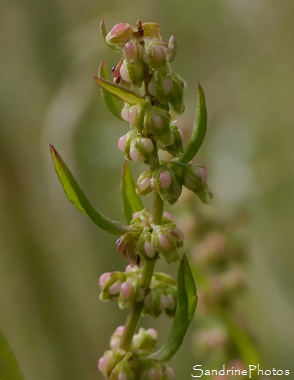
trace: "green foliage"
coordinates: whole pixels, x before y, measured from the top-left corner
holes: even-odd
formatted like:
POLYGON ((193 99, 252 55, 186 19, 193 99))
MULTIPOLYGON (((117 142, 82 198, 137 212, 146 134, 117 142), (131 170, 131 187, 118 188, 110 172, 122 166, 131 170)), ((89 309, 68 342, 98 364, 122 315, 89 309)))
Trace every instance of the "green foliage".
POLYGON ((0 329, 0 380, 24 380, 24 378, 21 372, 16 359, 6 339, 0 329))
POLYGON ((69 201, 73 203, 76 208, 83 213, 89 216, 90 219, 98 226, 102 229, 112 234, 119 235, 127 231, 128 227, 124 226, 119 222, 112 220, 95 210, 86 196, 76 181, 74 177, 63 160, 60 155, 54 147, 50 144, 50 149, 55 169, 58 177, 66 195, 69 201))

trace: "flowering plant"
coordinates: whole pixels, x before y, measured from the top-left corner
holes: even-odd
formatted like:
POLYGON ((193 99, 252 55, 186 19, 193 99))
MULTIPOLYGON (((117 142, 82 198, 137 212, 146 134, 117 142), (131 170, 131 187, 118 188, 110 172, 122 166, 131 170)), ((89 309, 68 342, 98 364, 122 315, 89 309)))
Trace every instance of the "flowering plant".
POLYGON ((174 377, 173 371, 166 363, 177 352, 183 340, 195 310, 197 301, 196 289, 186 255, 180 251, 184 241, 183 233, 175 224, 170 214, 164 211, 165 202, 172 205, 179 199, 183 186, 197 195, 202 202, 207 203, 212 195, 206 181, 207 177, 204 167, 191 163, 205 137, 207 118, 204 93, 199 83, 196 88, 197 93, 196 117, 190 141, 184 149, 182 136, 173 115, 184 113, 183 97, 186 85, 183 79, 172 70, 171 64, 176 54, 177 47, 175 39, 172 35, 167 43, 163 41, 156 23, 138 21, 136 27, 126 23, 119 23, 107 34, 103 20, 100 25, 102 36, 109 47, 122 55, 112 72, 113 80, 109 80, 107 67, 104 61, 100 64, 98 77, 94 77, 101 89, 103 100, 111 112, 120 119, 130 124, 130 131, 119 139, 118 148, 123 152, 125 159, 122 172, 121 191, 124 212, 127 224, 122 224, 103 215, 93 207, 56 149, 50 146, 55 169, 67 197, 80 211, 87 215, 99 227, 112 234, 117 235, 116 249, 129 263, 124 272, 116 271, 102 274, 99 281, 101 301, 116 300, 120 309, 128 309, 129 313, 125 325, 117 328, 110 338, 110 347, 99 360, 98 367, 105 377, 112 380, 139 379, 159 379, 168 380, 174 377), (171 330, 166 342, 160 349, 155 350, 157 342, 157 332, 151 328, 146 330, 141 328, 136 332, 141 315, 149 315, 156 318, 163 313, 174 319, 171 330), (169 263, 179 262, 177 281, 164 273, 154 272, 156 262, 162 257, 169 263), (143 162, 147 166, 134 183, 128 161, 143 162), (144 208, 142 197, 151 192, 154 198, 151 212, 144 208), (163 157, 162 152, 168 153, 168 159, 163 157))

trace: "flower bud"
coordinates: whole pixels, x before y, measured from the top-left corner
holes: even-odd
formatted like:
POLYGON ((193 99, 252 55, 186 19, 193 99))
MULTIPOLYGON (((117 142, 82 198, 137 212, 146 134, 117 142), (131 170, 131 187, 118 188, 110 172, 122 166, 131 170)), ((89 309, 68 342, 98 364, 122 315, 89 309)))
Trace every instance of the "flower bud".
POLYGON ((124 357, 115 367, 112 371, 110 377, 111 380, 134 380, 136 379, 135 374, 132 367, 132 361, 130 360, 132 355, 129 351, 124 357))
POLYGON ((115 349, 117 350, 109 350, 105 352, 98 362, 98 369, 102 372, 105 377, 109 377, 111 373, 118 363, 121 362, 125 355, 125 351, 120 349, 115 349))
POLYGON ((172 134, 173 134, 173 143, 169 145, 161 147, 161 149, 166 151, 171 154, 175 157, 179 157, 183 152, 182 139, 182 137, 179 131, 177 126, 173 124, 170 125, 170 126, 172 134))
POLYGON ((116 248, 118 252, 119 253, 128 260, 131 266, 132 266, 136 265, 137 261, 136 246, 135 238, 136 240, 136 238, 133 233, 129 232, 127 232, 119 238, 116 242, 116 248))
POLYGON ((123 334, 124 328, 124 326, 119 326, 111 336, 110 339, 110 344, 109 344, 111 349, 114 350, 118 349, 120 347, 121 339, 123 334))
POLYGON ((173 141, 173 136, 170 127, 170 115, 168 111, 158 107, 153 106, 146 108, 144 119, 144 127, 143 131, 145 135, 153 134, 160 142, 163 145, 170 145, 173 141))
POLYGON ((178 250, 178 243, 176 239, 172 234, 171 231, 175 225, 171 224, 169 225, 158 225, 153 228, 152 237, 152 243, 156 251, 163 255, 168 263, 177 261, 180 257, 180 254, 178 250))
POLYGON ((144 259, 149 261, 155 258, 156 252, 151 241, 151 237, 152 237, 149 227, 146 226, 143 231, 139 238, 138 243, 137 250, 138 248, 138 254, 144 258, 144 259))
POLYGON ((158 341, 158 335, 156 330, 154 329, 149 329, 145 330, 144 328, 140 328, 138 333, 133 336, 132 343, 133 349, 138 350, 142 350, 151 352, 154 348, 156 345, 158 341))
POLYGON ((152 68, 158 67, 163 65, 166 63, 167 59, 166 55, 167 51, 167 46, 164 42, 153 39, 147 39, 149 40, 145 40, 145 44, 144 47, 145 53, 143 57, 144 60, 147 65, 152 68))
POLYGON ((174 59, 176 55, 177 49, 177 44, 174 36, 172 35, 169 40, 168 45, 167 58, 168 62, 170 62, 171 63, 174 59))
POLYGON ((195 193, 199 197, 202 202, 207 203, 212 197, 211 191, 206 183, 207 177, 206 171, 204 167, 191 164, 186 164, 185 169, 183 173, 183 185, 187 188, 195 193))
POLYGON ((133 28, 130 24, 126 23, 117 23, 111 30, 107 35, 106 38, 106 42, 109 44, 122 44, 127 42, 131 39, 133 32, 133 28))
POLYGON ((184 91, 185 91, 186 85, 185 81, 178 75, 174 73, 171 75, 172 83, 172 88, 170 94, 170 103, 172 107, 177 114, 181 114, 183 113, 185 108, 183 99, 184 91))
POLYGON ((175 176, 174 171, 167 167, 163 165, 154 172, 153 181, 154 186, 157 190, 162 200, 167 201, 171 204, 175 203, 178 199, 181 193, 182 187, 180 183, 175 176))
POLYGON ((169 95, 172 88, 172 83, 171 79, 166 76, 167 75, 162 74, 160 70, 154 69, 154 72, 148 84, 148 90, 149 94, 155 97, 157 101, 161 103, 161 104, 168 105, 169 101, 169 95))
POLYGON ((142 82, 144 78, 144 74, 143 65, 141 62, 131 63, 129 63, 125 58, 120 68, 120 75, 122 79, 126 82, 131 83, 139 87, 142 85, 142 82))
POLYGON ((151 182, 153 173, 153 171, 149 170, 148 171, 144 171, 139 177, 137 181, 136 187, 136 191, 138 195, 145 195, 151 192, 152 190, 151 182))
POLYGON ((130 159, 134 161, 145 162, 150 164, 154 164, 157 160, 157 156, 155 151, 153 143, 151 139, 144 137, 140 137, 139 135, 136 137, 131 141, 129 155, 130 159))
POLYGON ((143 23, 142 25, 144 37, 161 39, 161 37, 159 33, 160 27, 157 23, 149 22, 145 22, 147 23, 143 23))

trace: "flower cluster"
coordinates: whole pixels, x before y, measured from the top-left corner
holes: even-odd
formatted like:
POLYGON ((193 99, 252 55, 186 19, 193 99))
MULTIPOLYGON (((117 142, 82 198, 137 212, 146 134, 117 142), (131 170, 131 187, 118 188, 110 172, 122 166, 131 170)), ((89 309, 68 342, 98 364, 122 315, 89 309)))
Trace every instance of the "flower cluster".
POLYGON ((101 301, 107 301, 111 299, 116 299, 121 310, 122 309, 130 309, 135 302, 143 302, 144 306, 143 305, 142 315, 150 315, 155 318, 156 318, 164 312, 169 316, 174 316, 177 304, 176 291, 176 283, 171 277, 163 273, 154 273, 151 280, 150 286, 148 289, 144 289, 140 286, 142 275, 142 269, 138 267, 133 267, 127 266, 125 272, 109 272, 102 275, 99 280, 99 285, 101 289, 100 298, 101 301))
POLYGON ((163 256, 167 262, 174 262, 180 259, 180 253, 179 249, 183 244, 183 234, 172 221, 170 214, 166 212, 163 215, 160 226, 155 224, 154 225, 152 217, 144 208, 142 211, 134 213, 130 224, 131 230, 120 236, 116 243, 116 247, 118 252, 129 261, 130 265, 134 265, 141 260, 153 261, 157 259, 159 255, 163 256))
POLYGON ((124 330, 124 326, 119 326, 112 335, 110 339, 110 350, 106 351, 102 357, 98 360, 98 367, 105 377, 115 380, 150 380, 155 379, 166 380, 170 380, 174 379, 174 371, 167 365, 163 363, 155 363, 152 361, 141 362, 139 359, 142 355, 145 356, 152 352, 156 345, 158 340, 158 336, 156 330, 150 328, 146 330, 142 328, 140 328, 138 333, 134 335, 128 352, 120 348, 120 344, 124 330))

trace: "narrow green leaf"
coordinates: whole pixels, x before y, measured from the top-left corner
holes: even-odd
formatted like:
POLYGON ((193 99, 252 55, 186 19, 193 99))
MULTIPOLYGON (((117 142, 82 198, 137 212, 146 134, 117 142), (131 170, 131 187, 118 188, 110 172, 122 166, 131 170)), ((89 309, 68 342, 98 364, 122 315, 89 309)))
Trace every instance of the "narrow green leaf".
POLYGON ((131 173, 129 164, 127 160, 125 160, 123 167, 122 173, 121 192, 122 197, 124 214, 126 219, 128 223, 132 220, 132 215, 134 212, 142 210, 144 207, 139 196, 137 195, 131 173))
POLYGON ((168 361, 178 350, 182 343, 194 314, 197 302, 197 297, 195 283, 186 257, 184 254, 179 266, 177 281, 177 307, 176 312, 171 330, 166 343, 163 347, 156 352, 150 355, 147 359, 154 359, 163 362, 168 361))
POLYGON ((20 370, 16 359, 6 339, 0 329, 0 380, 24 380, 24 378, 20 370))
POLYGON ((202 88, 200 84, 198 83, 196 88, 197 92, 196 103, 196 111, 195 120, 192 132, 191 138, 184 152, 178 160, 179 162, 186 163, 190 162, 194 157, 198 151, 202 144, 206 133, 207 125, 207 112, 206 107, 205 96, 202 88))
MULTIPOLYGON (((121 115, 121 111, 123 106, 118 99, 103 88, 101 86, 101 92, 103 100, 106 105, 112 114, 122 120, 121 115)), ((109 80, 108 75, 106 62, 103 60, 100 65, 99 68, 98 74, 102 79, 109 80)))
POLYGON ((140 95, 133 91, 125 87, 123 87, 115 83, 113 83, 107 80, 100 77, 94 77, 94 78, 99 86, 106 91, 121 100, 131 105, 135 105, 139 103, 143 105, 146 104, 146 100, 140 96, 140 95))
POLYGON ((83 213, 89 216, 92 221, 98 226, 102 229, 113 234, 118 235, 122 234, 130 229, 126 226, 122 225, 120 222, 114 221, 95 210, 78 184, 72 174, 63 160, 59 154, 56 150, 53 145, 50 145, 50 149, 53 160, 54 166, 58 177, 63 187, 65 193, 70 202, 72 202, 77 209, 83 213))

